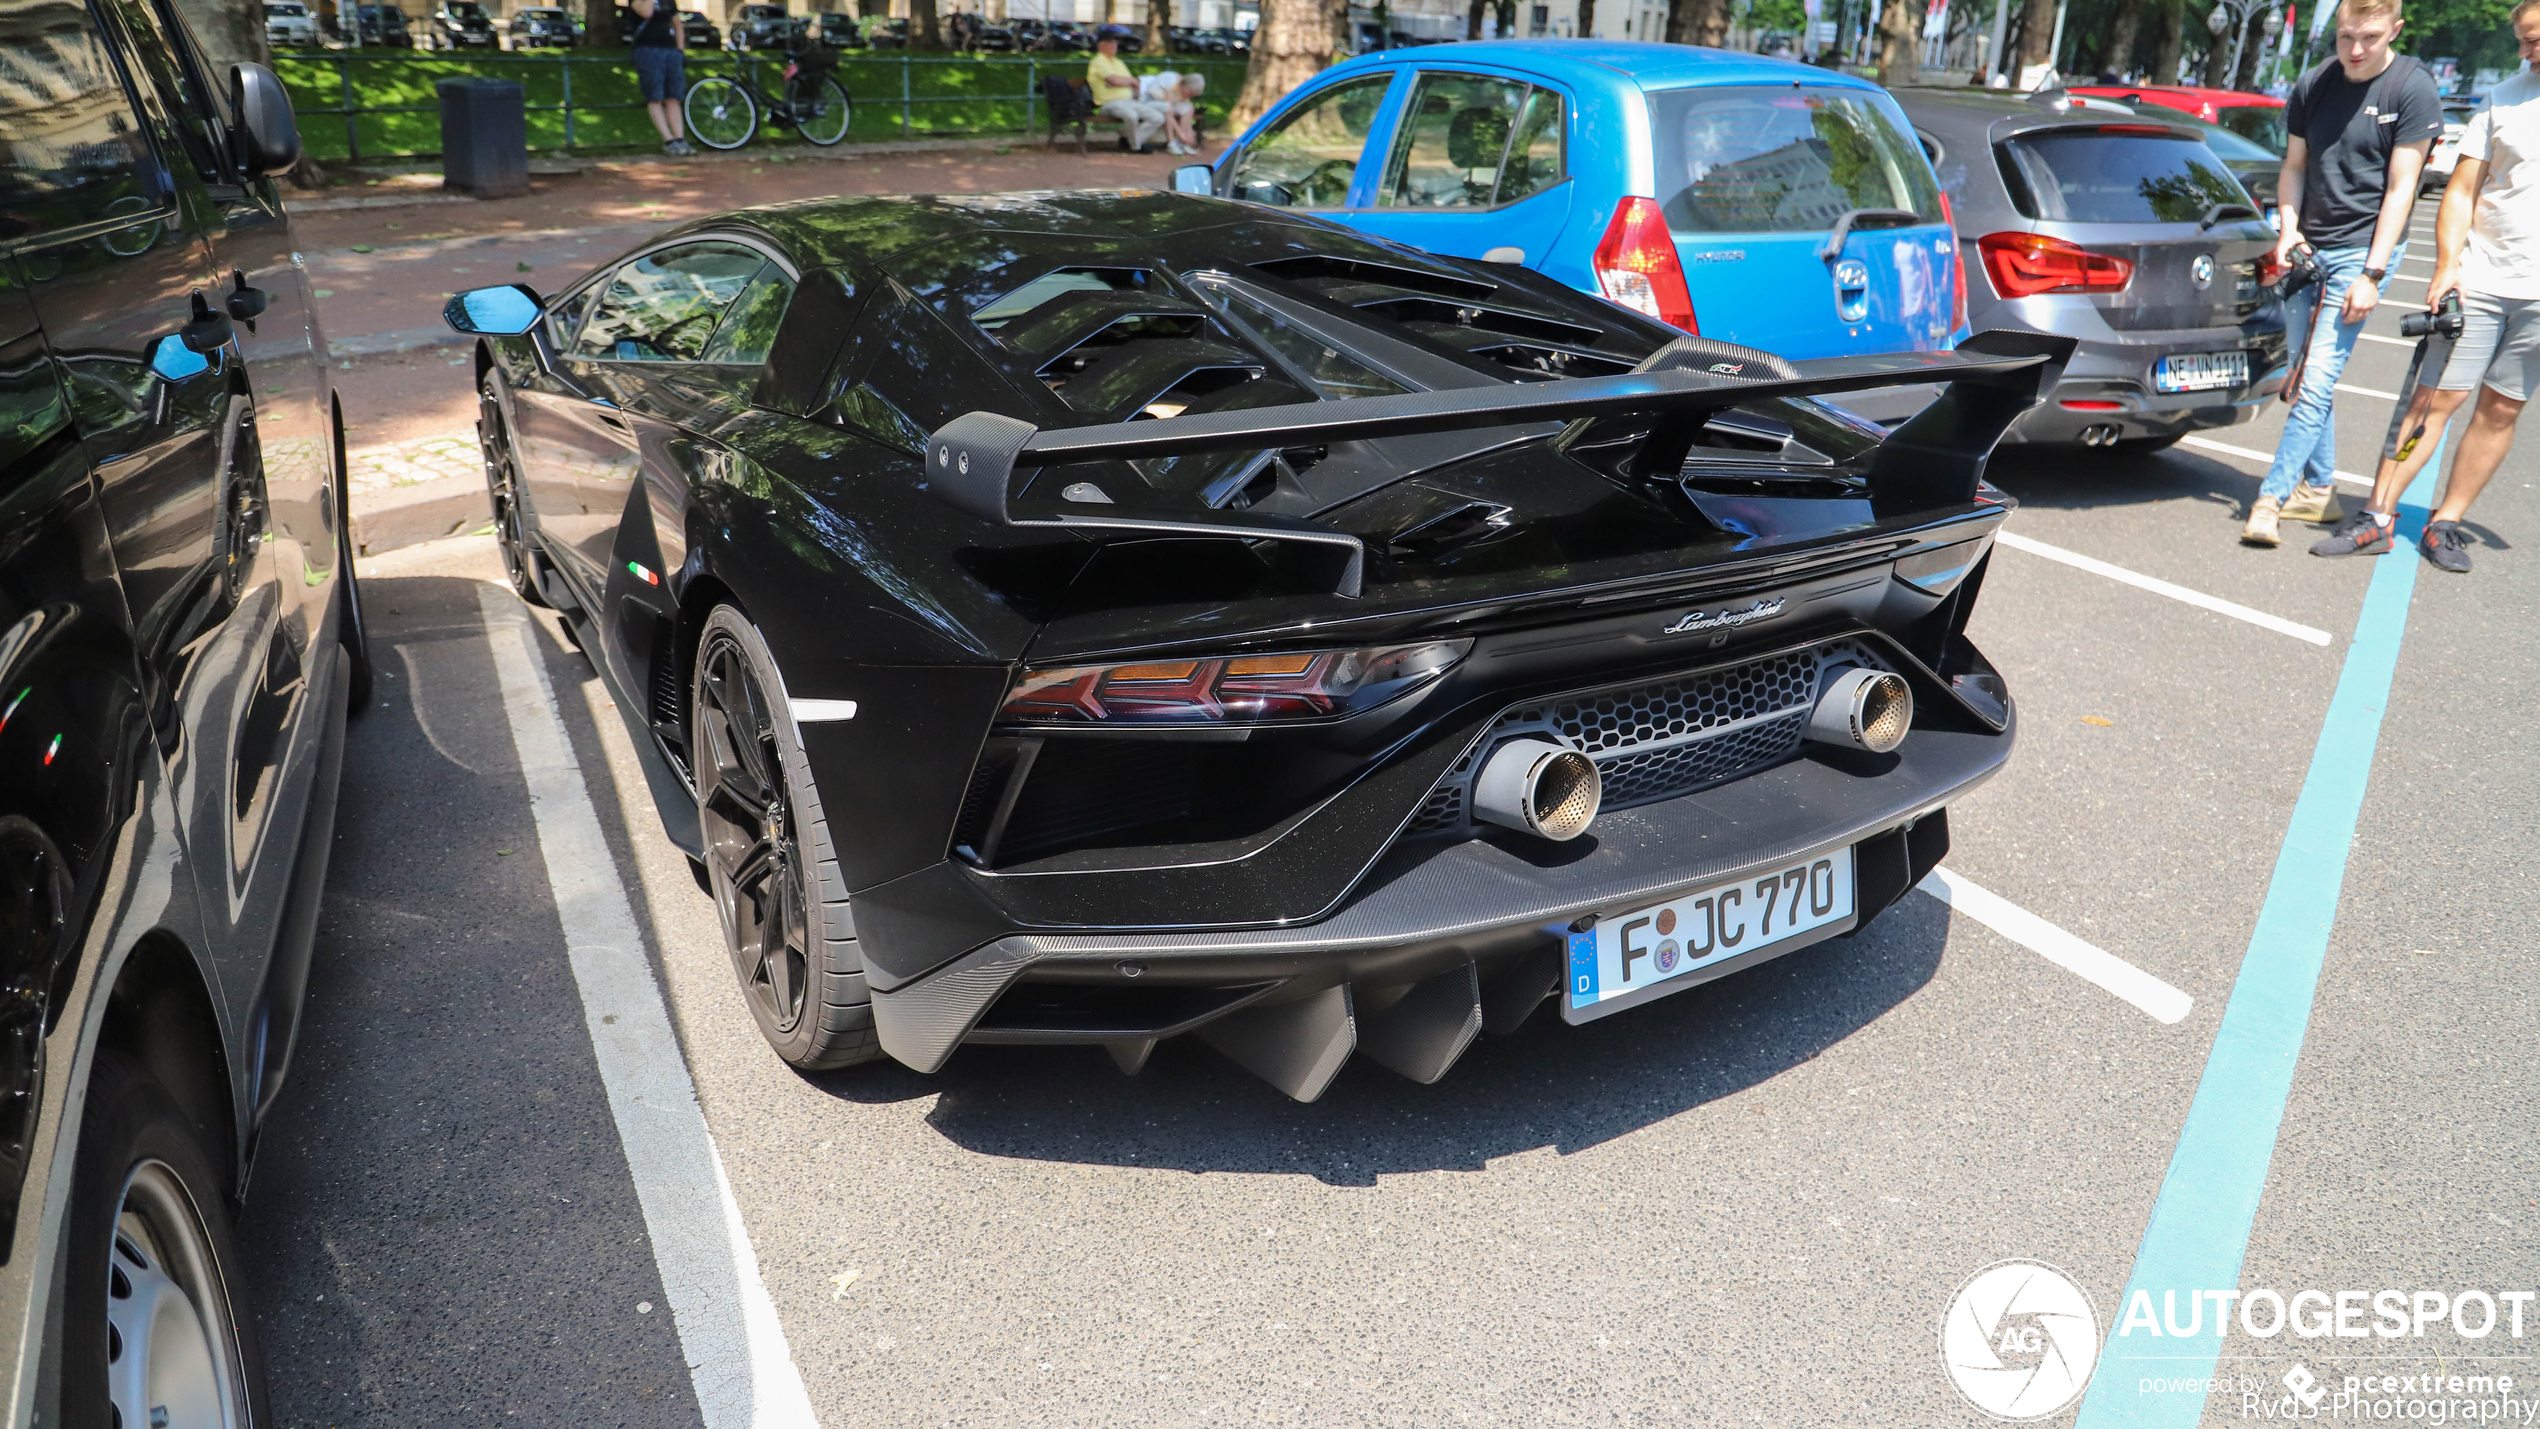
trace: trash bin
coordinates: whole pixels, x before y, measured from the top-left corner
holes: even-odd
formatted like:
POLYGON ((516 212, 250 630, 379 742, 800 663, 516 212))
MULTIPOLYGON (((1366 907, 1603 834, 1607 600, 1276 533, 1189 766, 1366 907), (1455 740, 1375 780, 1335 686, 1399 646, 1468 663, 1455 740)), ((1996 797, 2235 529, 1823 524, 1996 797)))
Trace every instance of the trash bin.
POLYGON ((528 193, 524 88, 519 82, 480 77, 455 77, 436 82, 440 110, 445 187, 489 199, 528 193))

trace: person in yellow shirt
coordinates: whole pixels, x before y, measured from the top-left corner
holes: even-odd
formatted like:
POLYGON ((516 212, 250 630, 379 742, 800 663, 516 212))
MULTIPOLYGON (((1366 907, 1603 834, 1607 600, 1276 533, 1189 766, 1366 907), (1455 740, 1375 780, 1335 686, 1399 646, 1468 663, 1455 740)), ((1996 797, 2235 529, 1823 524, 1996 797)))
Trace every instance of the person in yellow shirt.
POLYGON ((1119 42, 1129 34, 1125 27, 1105 24, 1098 32, 1096 53, 1088 63, 1086 77, 1098 114, 1124 124, 1124 143, 1143 154, 1154 134, 1164 126, 1166 117, 1162 107, 1142 101, 1138 80, 1118 57, 1119 42))

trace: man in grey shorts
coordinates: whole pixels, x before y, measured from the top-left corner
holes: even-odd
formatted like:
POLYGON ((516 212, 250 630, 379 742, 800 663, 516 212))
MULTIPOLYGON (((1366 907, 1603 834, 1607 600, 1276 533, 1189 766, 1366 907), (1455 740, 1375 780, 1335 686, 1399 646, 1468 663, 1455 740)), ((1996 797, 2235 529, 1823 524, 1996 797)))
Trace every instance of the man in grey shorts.
MULTIPOLYGON (((2457 163, 2442 200, 2437 222, 2437 268, 2426 291, 2429 310, 2455 289, 2462 295, 2465 329, 2431 396, 2428 432, 2440 431, 2477 387, 2478 401, 2421 544, 2425 557, 2444 571, 2467 573, 2469 539, 2460 524, 2512 445, 2516 421, 2540 382, 2540 74, 2527 70, 2498 85, 2464 131, 2457 163)), ((2321 556, 2377 554, 2393 549, 2396 502, 2439 444, 2421 438, 2403 460, 2382 462, 2369 504, 2311 550, 2321 556)), ((2540 0, 2519 0, 2510 19, 2523 59, 2540 64, 2540 0)))

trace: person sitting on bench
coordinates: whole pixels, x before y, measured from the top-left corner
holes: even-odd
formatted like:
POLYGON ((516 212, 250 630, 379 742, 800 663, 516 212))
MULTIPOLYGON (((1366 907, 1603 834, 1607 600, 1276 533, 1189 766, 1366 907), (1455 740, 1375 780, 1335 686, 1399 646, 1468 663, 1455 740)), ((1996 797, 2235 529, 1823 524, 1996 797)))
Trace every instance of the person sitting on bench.
POLYGON ((1130 34, 1126 27, 1114 24, 1103 26, 1098 33, 1095 56, 1088 63, 1086 76, 1098 114, 1123 123, 1125 144, 1137 152, 1144 153, 1152 136, 1164 126, 1165 118, 1162 108, 1141 101, 1138 80, 1118 58, 1119 42, 1130 34))

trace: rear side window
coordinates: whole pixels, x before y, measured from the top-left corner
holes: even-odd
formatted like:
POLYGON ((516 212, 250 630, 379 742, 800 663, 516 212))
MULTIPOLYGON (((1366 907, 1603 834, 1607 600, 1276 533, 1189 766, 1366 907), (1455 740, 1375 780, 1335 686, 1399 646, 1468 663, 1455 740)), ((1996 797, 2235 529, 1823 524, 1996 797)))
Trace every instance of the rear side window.
POLYGON ((1938 194, 1929 163, 1912 138, 1875 96, 1851 90, 1773 86, 1723 86, 1662 91, 1650 96, 1659 192, 1672 229, 1726 234, 1829 231, 1849 209, 1881 208, 1912 211, 1928 224, 1941 222, 1938 194))
POLYGON ((1311 208, 1335 208, 1344 205, 1379 107, 1393 79, 1389 72, 1341 83, 1305 101, 1247 148, 1237 160, 1228 192, 1235 198, 1262 203, 1311 208))
POLYGON ((2026 217, 2038 220, 2121 224, 2198 222, 2216 203, 2247 205, 2250 196, 2201 140, 2110 132, 2106 129, 2078 128, 2029 133, 2000 145, 2005 180, 2016 208, 2026 217))
POLYGON ((92 17, 77 0, 38 0, 0 6, 0 121, 0 240, 37 236, 126 213, 139 214, 157 207, 143 176, 154 167, 141 126, 92 17))
POLYGON ((1563 175, 1561 96, 1509 80, 1473 75, 1439 73, 1422 76, 1397 140, 1379 202, 1387 206, 1425 208, 1485 208, 1516 201, 1557 183, 1563 175))
POLYGON ((745 292, 724 315, 702 356, 704 362, 753 366, 764 363, 794 290, 794 281, 772 261, 764 265, 745 292))

